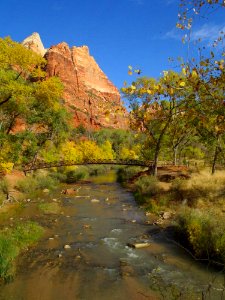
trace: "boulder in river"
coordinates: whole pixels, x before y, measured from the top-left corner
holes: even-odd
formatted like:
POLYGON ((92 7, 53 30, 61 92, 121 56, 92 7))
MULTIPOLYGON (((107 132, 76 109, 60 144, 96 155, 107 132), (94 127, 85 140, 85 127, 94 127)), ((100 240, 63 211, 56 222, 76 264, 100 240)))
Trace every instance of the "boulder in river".
POLYGON ((72 195, 76 193, 76 192, 77 191, 72 188, 68 189, 61 190, 63 191, 60 193, 68 195, 72 195))
POLYGON ((92 199, 91 202, 94 203, 99 203, 101 201, 97 199, 92 199))
POLYGON ((128 243, 127 245, 132 248, 140 249, 141 248, 145 248, 150 246, 150 243, 145 242, 143 243, 128 243))

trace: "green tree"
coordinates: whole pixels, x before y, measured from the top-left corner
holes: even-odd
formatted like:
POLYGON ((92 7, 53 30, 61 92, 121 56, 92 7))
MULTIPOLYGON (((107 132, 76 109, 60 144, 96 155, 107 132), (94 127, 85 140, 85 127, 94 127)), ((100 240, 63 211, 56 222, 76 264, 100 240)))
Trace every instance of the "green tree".
POLYGON ((0 39, 0 147, 5 150, 0 153, 0 162, 25 162, 31 159, 36 159, 38 152, 48 139, 60 144, 60 139, 64 138, 69 129, 69 118, 68 114, 59 101, 62 99, 63 87, 59 79, 54 77, 48 78, 43 70, 46 63, 45 59, 32 51, 27 49, 20 44, 13 41, 8 37, 4 39, 0 39))

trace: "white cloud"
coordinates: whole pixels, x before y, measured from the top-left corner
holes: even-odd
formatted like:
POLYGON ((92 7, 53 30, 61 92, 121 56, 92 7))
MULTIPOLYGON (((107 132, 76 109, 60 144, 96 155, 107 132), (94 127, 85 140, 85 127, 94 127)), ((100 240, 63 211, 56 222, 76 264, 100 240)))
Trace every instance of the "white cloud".
POLYGON ((190 33, 190 40, 193 42, 199 40, 206 42, 211 43, 217 39, 220 35, 222 31, 225 33, 225 25, 221 25, 209 24, 205 23, 201 27, 197 29, 193 29, 189 32, 185 32, 179 29, 175 28, 174 28, 166 33, 163 38, 168 39, 181 40, 185 33, 190 33))
POLYGON ((180 40, 182 37, 182 31, 180 29, 174 28, 173 29, 169 31, 164 35, 163 39, 171 39, 180 40))
POLYGON ((225 25, 216 25, 204 24, 202 27, 197 30, 194 30, 191 35, 192 39, 193 40, 195 41, 201 39, 202 41, 206 41, 211 42, 218 38, 221 33, 221 31, 225 32, 225 25))

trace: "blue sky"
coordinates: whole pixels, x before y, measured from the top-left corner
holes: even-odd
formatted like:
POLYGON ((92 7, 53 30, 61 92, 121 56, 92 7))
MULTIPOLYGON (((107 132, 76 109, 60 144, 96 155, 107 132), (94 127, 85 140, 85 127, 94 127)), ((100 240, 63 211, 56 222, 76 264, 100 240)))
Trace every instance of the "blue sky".
MULTIPOLYGON (((128 64, 141 69, 143 75, 158 77, 162 71, 172 68, 175 64, 168 63, 168 57, 187 56, 187 46, 181 43, 182 33, 176 28, 179 0, 55 0, 7 0, 0 2, 0 37, 10 36, 17 41, 21 41, 33 32, 39 33, 46 48, 63 41, 67 42, 71 46, 88 45, 91 53, 112 82, 120 89, 123 85, 123 81, 132 79, 127 75, 128 64)), ((194 25, 192 34, 193 38, 203 38, 206 45, 213 41, 219 31, 225 27, 225 8, 197 19, 194 25)))

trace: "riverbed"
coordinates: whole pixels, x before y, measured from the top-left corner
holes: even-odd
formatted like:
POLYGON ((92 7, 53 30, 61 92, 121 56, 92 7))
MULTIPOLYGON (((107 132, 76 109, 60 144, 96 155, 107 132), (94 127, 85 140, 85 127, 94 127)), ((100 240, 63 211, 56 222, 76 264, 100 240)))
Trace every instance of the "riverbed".
POLYGON ((206 265, 195 261, 187 252, 172 242, 165 232, 156 225, 150 225, 151 221, 146 216, 144 211, 136 205, 132 194, 117 183, 115 173, 111 172, 107 174, 91 177, 89 181, 68 186, 78 191, 73 195, 64 195, 60 193, 62 188, 69 188, 65 185, 51 195, 46 195, 39 199, 34 199, 24 204, 24 208, 12 218, 12 222, 21 221, 30 219, 38 222, 46 228, 45 235, 34 248, 30 249, 19 258, 17 273, 13 281, 1 286, 0 295, 0 300, 70 300, 74 299, 91 300, 132 299, 136 300, 149 299, 202 299, 202 291, 206 291, 210 282, 212 284, 207 295, 206 299, 225 299, 221 294, 223 287, 223 277, 218 270, 208 269, 206 265), (42 214, 37 207, 39 201, 46 202, 57 202, 60 206, 60 214, 42 214), (150 244, 147 248, 135 249, 128 246, 135 243, 150 244))

